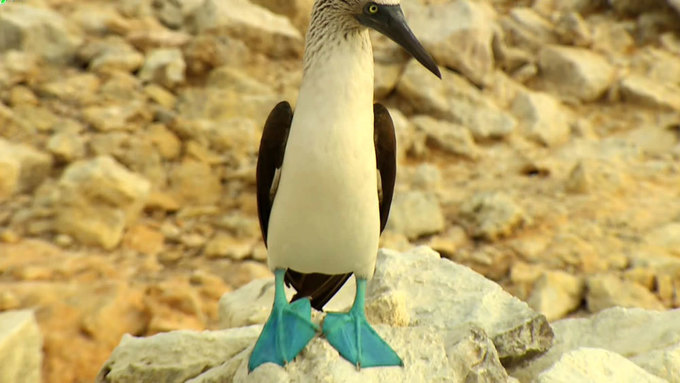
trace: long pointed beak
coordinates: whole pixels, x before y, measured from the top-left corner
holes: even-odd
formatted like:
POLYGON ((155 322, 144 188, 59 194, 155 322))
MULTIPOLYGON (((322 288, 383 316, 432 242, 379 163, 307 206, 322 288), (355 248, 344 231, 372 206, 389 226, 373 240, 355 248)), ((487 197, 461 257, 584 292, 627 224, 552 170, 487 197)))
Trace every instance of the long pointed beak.
POLYGON ((399 5, 378 5, 379 11, 373 16, 363 13, 357 17, 360 23, 366 26, 374 29, 391 39, 402 47, 427 69, 441 79, 441 74, 435 62, 415 36, 406 22, 403 12, 399 5))

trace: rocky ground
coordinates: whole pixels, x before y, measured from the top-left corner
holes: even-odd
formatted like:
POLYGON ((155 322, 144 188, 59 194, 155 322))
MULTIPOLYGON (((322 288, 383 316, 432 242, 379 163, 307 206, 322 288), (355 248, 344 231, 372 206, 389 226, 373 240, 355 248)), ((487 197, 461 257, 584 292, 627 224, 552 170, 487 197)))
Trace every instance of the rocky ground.
MULTIPOLYGON (((74 1, 66 0, 9 1, 0 6, 0 311, 34 308, 44 340, 44 382, 91 382, 123 334, 148 335, 178 329, 217 328, 217 303, 221 295, 258 277, 269 276, 259 232, 254 195, 254 168, 261 125, 274 104, 283 99, 294 103, 301 77, 301 56, 311 0, 74 1)), ((443 81, 437 80, 386 39, 375 34, 376 98, 389 106, 398 131, 400 164, 396 196, 383 246, 399 249, 425 243, 457 263, 466 265, 495 281, 551 320, 594 313, 613 306, 659 309, 680 307, 680 3, 676 0, 540 0, 530 1, 402 0, 411 27, 443 69, 443 81)))

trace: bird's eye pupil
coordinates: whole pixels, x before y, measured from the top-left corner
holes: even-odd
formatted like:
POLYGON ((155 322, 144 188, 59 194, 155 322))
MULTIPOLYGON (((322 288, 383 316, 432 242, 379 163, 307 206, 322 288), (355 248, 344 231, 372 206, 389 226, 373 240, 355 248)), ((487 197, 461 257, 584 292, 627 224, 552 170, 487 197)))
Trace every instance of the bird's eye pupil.
POLYGON ((378 6, 374 4, 370 4, 368 8, 369 13, 374 14, 378 12, 378 6))

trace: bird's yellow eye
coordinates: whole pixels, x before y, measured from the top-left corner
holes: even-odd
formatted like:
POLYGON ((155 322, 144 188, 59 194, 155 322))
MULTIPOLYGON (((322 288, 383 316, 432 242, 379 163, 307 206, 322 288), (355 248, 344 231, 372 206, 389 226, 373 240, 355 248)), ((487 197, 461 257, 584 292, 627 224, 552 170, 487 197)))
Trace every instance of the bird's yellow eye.
POLYGON ((372 14, 376 14, 378 11, 378 6, 375 4, 370 4, 367 8, 368 13, 372 14))

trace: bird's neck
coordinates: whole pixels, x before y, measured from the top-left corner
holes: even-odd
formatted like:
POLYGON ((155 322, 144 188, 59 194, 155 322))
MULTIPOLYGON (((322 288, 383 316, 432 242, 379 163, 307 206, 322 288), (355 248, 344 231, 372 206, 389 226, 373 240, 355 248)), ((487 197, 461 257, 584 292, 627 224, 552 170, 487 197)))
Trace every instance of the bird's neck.
POLYGON ((347 28, 342 18, 318 17, 313 16, 307 38, 304 59, 304 70, 301 88, 301 93, 311 93, 327 102, 338 101, 340 106, 344 104, 344 100, 351 99, 372 107, 374 74, 372 49, 367 28, 347 28))

